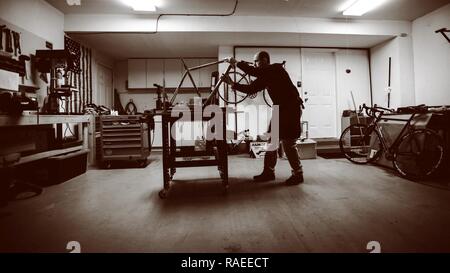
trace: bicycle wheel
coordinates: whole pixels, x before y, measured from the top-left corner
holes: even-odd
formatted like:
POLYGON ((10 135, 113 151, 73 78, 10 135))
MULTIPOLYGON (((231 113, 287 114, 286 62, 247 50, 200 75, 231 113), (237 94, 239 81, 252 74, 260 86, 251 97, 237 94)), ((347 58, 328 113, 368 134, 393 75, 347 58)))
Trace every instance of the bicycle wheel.
POLYGON ((263 97, 266 104, 270 107, 272 107, 273 103, 271 99, 269 94, 268 93, 267 89, 266 88, 263 92, 263 97))
POLYGON ((436 133, 427 129, 422 130, 415 130, 402 137, 394 152, 394 156, 393 163, 398 172, 404 177, 415 180, 416 179, 423 179, 435 172, 442 162, 444 150, 444 146, 442 138, 436 133))
POLYGON ((361 124, 355 124, 346 128, 342 134, 339 141, 340 150, 348 160, 354 163, 359 164, 366 164, 376 160, 380 155, 382 151, 382 147, 379 133, 375 130, 373 126, 368 127, 367 125, 361 124))
MULTIPOLYGON (((232 89, 228 84, 224 83, 225 93, 223 94, 220 93, 222 92, 218 92, 221 99, 227 103, 230 104, 237 104, 241 102, 247 98, 248 94, 232 89), (228 90, 228 92, 225 91, 228 90)), ((228 74, 232 80, 236 83, 247 85, 251 82, 250 81, 247 75, 237 71, 235 71, 228 73, 228 74)))

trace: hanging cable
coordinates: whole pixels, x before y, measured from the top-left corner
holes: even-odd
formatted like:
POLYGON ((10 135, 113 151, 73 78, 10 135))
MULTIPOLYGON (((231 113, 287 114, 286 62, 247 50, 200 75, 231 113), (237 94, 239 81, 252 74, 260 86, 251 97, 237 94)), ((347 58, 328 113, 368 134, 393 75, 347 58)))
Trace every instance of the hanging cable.
POLYGON ((212 17, 225 17, 232 16, 235 14, 238 4, 239 0, 236 0, 235 3, 233 10, 229 13, 223 14, 181 14, 183 13, 177 14, 161 14, 157 17, 156 24, 155 32, 150 33, 152 34, 154 34, 158 33, 159 21, 161 17, 166 16, 193 16, 212 17))
POLYGON ((184 13, 173 13, 159 14, 156 20, 156 24, 155 31, 151 32, 145 32, 141 31, 135 32, 113 32, 115 31, 107 32, 91 32, 87 33, 73 32, 71 33, 75 33, 79 35, 86 35, 107 34, 158 34, 159 22, 162 16, 188 16, 209 17, 224 17, 233 16, 236 12, 239 0, 235 0, 234 8, 231 12, 222 14, 218 13, 205 14, 203 13, 194 14, 184 13))

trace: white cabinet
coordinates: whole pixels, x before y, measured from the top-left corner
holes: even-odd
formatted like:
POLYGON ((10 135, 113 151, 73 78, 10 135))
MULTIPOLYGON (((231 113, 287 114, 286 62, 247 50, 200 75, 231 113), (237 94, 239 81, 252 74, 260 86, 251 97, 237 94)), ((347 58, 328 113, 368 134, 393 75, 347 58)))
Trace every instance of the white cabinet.
MULTIPOLYGON (((212 65, 214 66, 210 66, 200 69, 199 72, 199 84, 198 82, 199 87, 210 87, 211 83, 211 76, 212 72, 218 71, 218 65, 212 65)), ((200 59, 200 65, 217 61, 216 59, 200 59)))
POLYGON ((154 84, 163 85, 164 77, 164 60, 162 59, 147 59, 146 62, 147 69, 146 76, 147 74, 146 83, 147 88, 156 88, 153 86, 154 84))
MULTIPOLYGON (((155 88, 154 84, 164 85, 164 80, 166 88, 176 88, 180 82, 185 69, 182 63, 181 59, 128 59, 128 88, 133 89, 155 88)), ((191 75, 197 87, 210 87, 211 81, 211 73, 218 70, 218 65, 214 65, 197 70, 191 71, 191 75)), ((216 59, 184 59, 185 62, 188 68, 189 68, 216 61, 216 59)), ((187 75, 182 86, 184 88, 192 88, 193 84, 187 75)))
POLYGON ((146 77, 146 60, 144 59, 129 59, 128 62, 128 88, 146 88, 147 86, 146 77))
POLYGON ((168 88, 176 88, 181 80, 183 70, 182 69, 182 64, 180 59, 165 59, 164 62, 164 72, 165 86, 168 88))

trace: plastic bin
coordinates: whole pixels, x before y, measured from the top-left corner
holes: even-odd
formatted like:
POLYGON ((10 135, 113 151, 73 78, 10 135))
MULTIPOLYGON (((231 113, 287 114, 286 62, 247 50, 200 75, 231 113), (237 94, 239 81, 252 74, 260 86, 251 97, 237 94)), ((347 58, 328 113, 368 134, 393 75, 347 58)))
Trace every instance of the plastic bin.
POLYGON ((63 155, 51 157, 47 159, 47 163, 49 168, 49 175, 48 180, 49 184, 58 184, 69 180, 82 174, 86 172, 87 166, 87 159, 88 151, 79 151, 63 155))

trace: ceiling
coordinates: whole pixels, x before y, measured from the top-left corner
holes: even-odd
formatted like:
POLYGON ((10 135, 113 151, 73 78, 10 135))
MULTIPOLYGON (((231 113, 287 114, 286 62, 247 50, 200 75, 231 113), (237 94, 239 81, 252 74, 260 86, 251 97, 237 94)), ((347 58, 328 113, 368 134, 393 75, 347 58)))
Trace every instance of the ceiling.
MULTIPOLYGON (((238 3, 235 15, 240 16, 277 16, 331 18, 343 18, 341 8, 349 0, 238 0, 238 3)), ((440 7, 450 3, 450 0, 387 0, 387 2, 377 9, 363 16, 364 19, 385 20, 404 20, 411 21, 424 15, 440 7)), ((235 4, 235 0, 156 0, 158 3, 156 14, 178 13, 189 14, 193 14, 216 13, 220 14, 229 13, 233 10, 235 4)), ((131 8, 123 4, 122 0, 81 0, 82 6, 71 6, 67 5, 66 0, 46 0, 52 5, 66 14, 88 13, 131 14, 135 13, 131 8)))
POLYGON ((197 33, 173 32, 168 33, 146 34, 97 34, 93 35, 71 34, 73 38, 80 39, 85 42, 90 46, 102 49, 102 52, 117 60, 131 58, 149 58, 162 57, 166 58, 177 57, 216 57, 218 54, 218 45, 227 46, 238 45, 253 46, 257 45, 272 46, 291 46, 295 47, 302 46, 327 47, 333 44, 333 47, 356 48, 369 48, 391 38, 390 36, 342 35, 275 33, 252 33, 252 36, 247 33, 231 33, 201 32, 197 33))
MULTIPOLYGON (((218 45, 254 45, 277 46, 299 46, 369 48, 391 38, 387 36, 337 35, 282 33, 231 33, 223 32, 219 33, 211 32, 192 33, 180 32, 167 32, 158 34, 116 33, 96 34, 90 33, 70 35, 97 49, 116 60, 131 58, 172 57, 205 57, 218 56, 218 45)), ((343 18, 341 8, 349 0, 238 0, 235 16, 275 16, 329 18, 343 18)), ((360 19, 385 20, 404 20, 411 21, 443 6, 450 3, 450 0, 386 0, 387 2, 377 9, 364 15, 360 19)), ((235 0, 157 0, 159 2, 156 14, 179 14, 226 14, 231 13, 235 5, 235 0)), ((111 14, 134 14, 134 12, 120 0, 81 0, 82 6, 68 6, 65 0, 46 0, 65 14, 86 14, 90 13, 111 14)))

